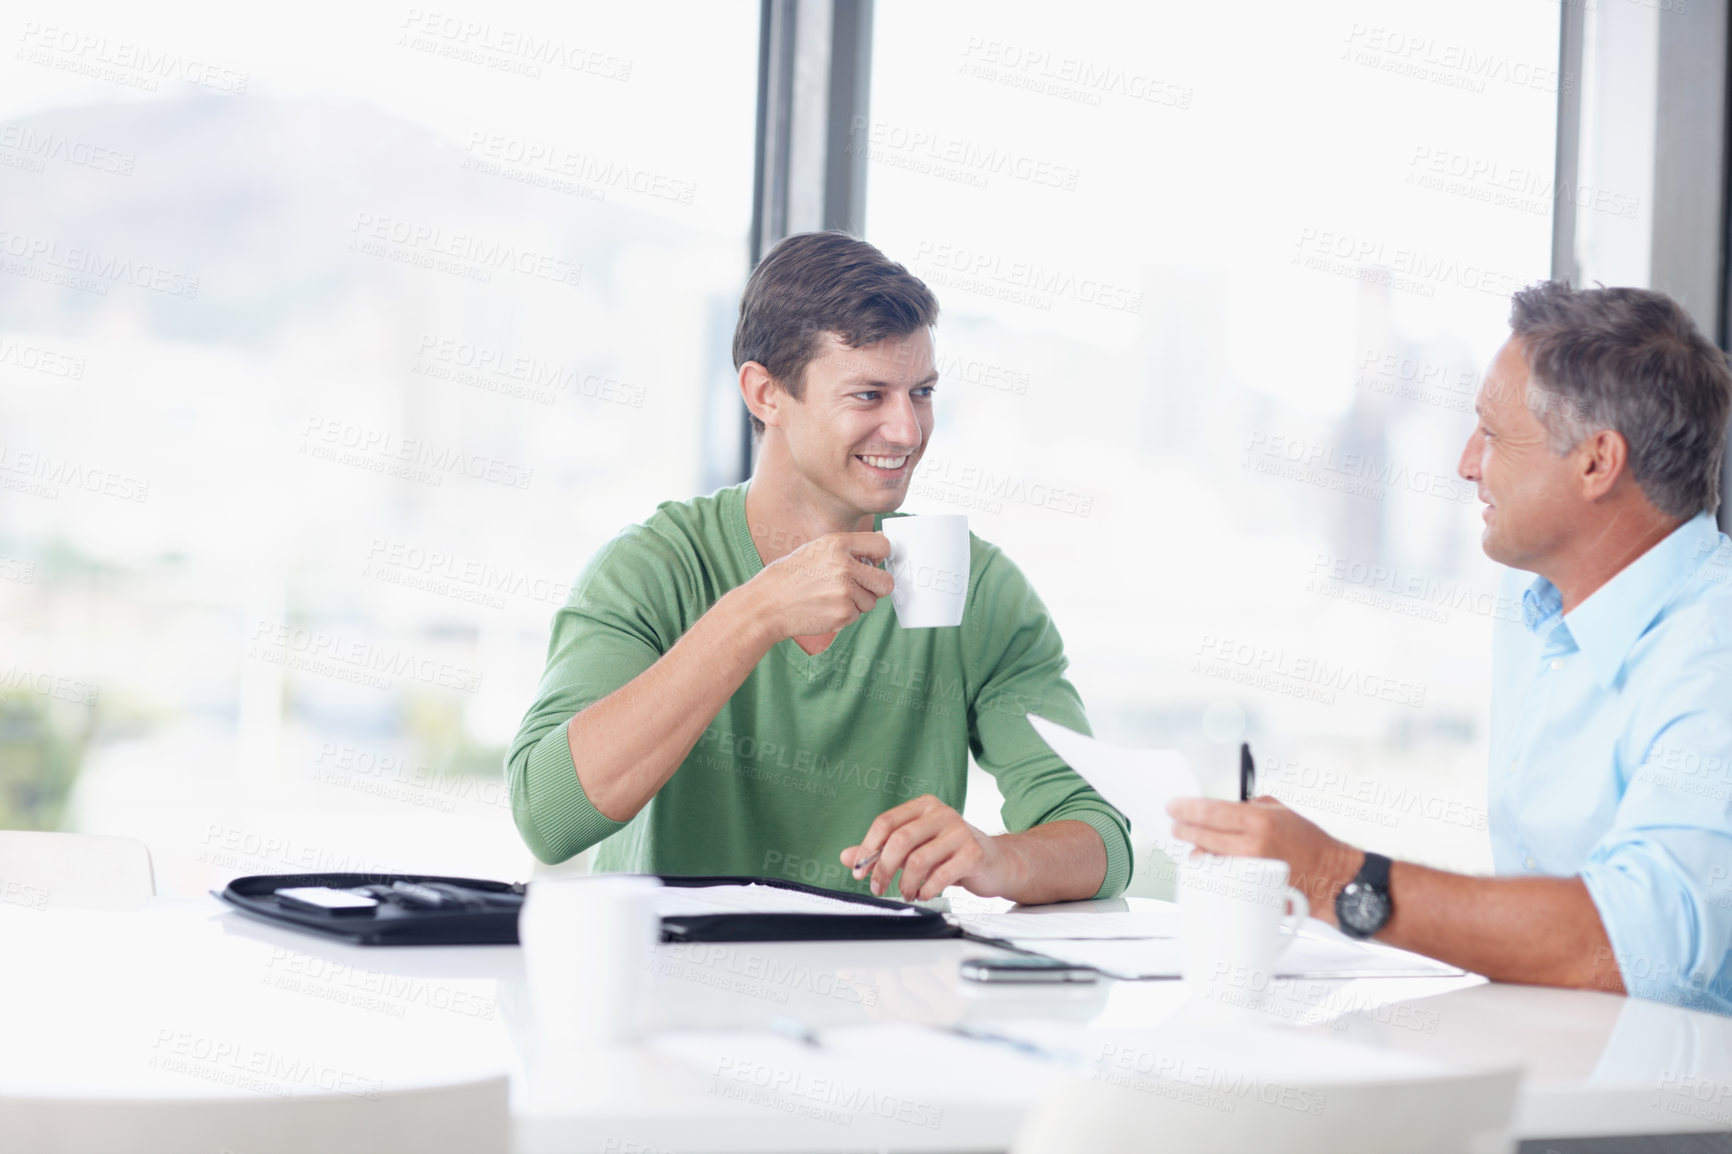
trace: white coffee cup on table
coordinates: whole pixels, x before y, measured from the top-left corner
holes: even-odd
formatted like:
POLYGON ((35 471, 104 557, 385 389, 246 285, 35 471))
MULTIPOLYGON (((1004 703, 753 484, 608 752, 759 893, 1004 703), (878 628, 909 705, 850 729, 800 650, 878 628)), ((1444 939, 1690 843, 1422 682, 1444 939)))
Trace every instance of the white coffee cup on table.
POLYGON ((518 924, 526 979, 535 1020, 536 1062, 546 1074, 564 1070, 590 1053, 631 1042, 640 1034, 652 982, 653 952, 661 934, 655 899, 662 882, 653 876, 600 875, 583 877, 537 879, 530 883, 518 924))
POLYGON ((1182 862, 1175 893, 1180 915, 1183 979, 1201 992, 1230 1001, 1253 1004, 1268 992, 1279 959, 1310 912, 1306 897, 1289 883, 1289 864, 1275 859, 1199 855, 1182 862))
POLYGON ((883 519, 879 529, 891 542, 887 568, 895 582, 891 597, 899 625, 903 628, 955 627, 962 623, 970 573, 970 542, 966 515, 918 515, 883 519))

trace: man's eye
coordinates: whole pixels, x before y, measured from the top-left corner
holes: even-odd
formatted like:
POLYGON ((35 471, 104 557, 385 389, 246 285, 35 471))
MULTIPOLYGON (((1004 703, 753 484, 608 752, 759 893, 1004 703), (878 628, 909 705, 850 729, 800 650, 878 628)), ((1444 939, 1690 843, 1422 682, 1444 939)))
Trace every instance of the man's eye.
POLYGON ((914 390, 915 394, 923 397, 930 398, 935 391, 935 386, 923 386, 914 390))
POLYGON ((852 394, 855 398, 867 400, 875 400, 879 397, 879 392, 875 390, 869 390, 867 391, 859 392, 852 394))

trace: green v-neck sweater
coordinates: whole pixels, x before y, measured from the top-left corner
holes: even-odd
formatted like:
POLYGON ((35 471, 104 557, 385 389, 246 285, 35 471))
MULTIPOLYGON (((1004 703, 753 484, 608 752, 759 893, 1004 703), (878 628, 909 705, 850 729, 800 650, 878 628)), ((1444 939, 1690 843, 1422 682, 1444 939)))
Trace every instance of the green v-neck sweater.
POLYGON ((588 801, 574 768, 565 725, 575 714, 640 675, 722 596, 764 568, 746 522, 744 483, 692 501, 663 503, 652 517, 621 532, 591 559, 554 619, 546 670, 506 760, 513 816, 531 851, 544 862, 560 862, 599 842, 593 865, 599 871, 776 876, 853 892, 869 892, 840 864, 838 853, 859 842, 879 813, 928 792, 960 811, 965 798, 969 751, 1000 785, 1004 826, 1014 832, 1066 818, 1091 824, 1104 842, 1108 866, 1098 897, 1116 896, 1126 887, 1132 866, 1127 821, 1046 746, 1025 718, 1031 712, 1085 733, 1089 727, 1078 695, 1064 675, 1067 664, 1058 632, 1024 574, 996 547, 971 534, 971 566, 964 621, 958 628, 901 629, 888 597, 840 633, 822 653, 808 656, 791 638, 776 643, 721 709, 673 776, 640 812, 624 824, 606 818, 588 801))

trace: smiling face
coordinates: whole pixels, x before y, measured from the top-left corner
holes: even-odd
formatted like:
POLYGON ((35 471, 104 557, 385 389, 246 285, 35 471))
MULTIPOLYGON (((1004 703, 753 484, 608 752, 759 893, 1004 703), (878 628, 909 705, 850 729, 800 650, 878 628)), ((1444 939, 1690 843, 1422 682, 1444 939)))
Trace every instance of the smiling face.
POLYGON ((774 434, 782 437, 806 498, 842 521, 897 509, 906 498, 909 481, 934 429, 933 394, 937 379, 931 331, 922 327, 907 336, 887 339, 861 348, 849 348, 834 334, 824 334, 817 354, 807 363, 800 400, 781 393, 777 407, 774 434))
POLYGON ((1482 544, 1487 556, 1500 563, 1543 575, 1576 537, 1585 504, 1577 479, 1576 450, 1559 455, 1551 451, 1547 430, 1526 402, 1531 375, 1519 341, 1513 337, 1502 346, 1488 370, 1475 402, 1478 424, 1465 446, 1457 472, 1477 486, 1480 499, 1486 503, 1482 544))

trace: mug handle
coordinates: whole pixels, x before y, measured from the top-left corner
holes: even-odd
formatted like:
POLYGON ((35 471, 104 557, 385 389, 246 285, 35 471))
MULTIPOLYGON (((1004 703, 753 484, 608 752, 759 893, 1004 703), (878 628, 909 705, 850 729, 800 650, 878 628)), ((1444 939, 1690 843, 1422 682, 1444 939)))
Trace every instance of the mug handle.
POLYGON ((1309 902, 1303 893, 1291 885, 1285 887, 1285 903, 1292 908, 1283 917, 1279 928, 1280 942, 1277 953, 1285 950, 1296 938, 1300 926, 1310 915, 1309 902))

